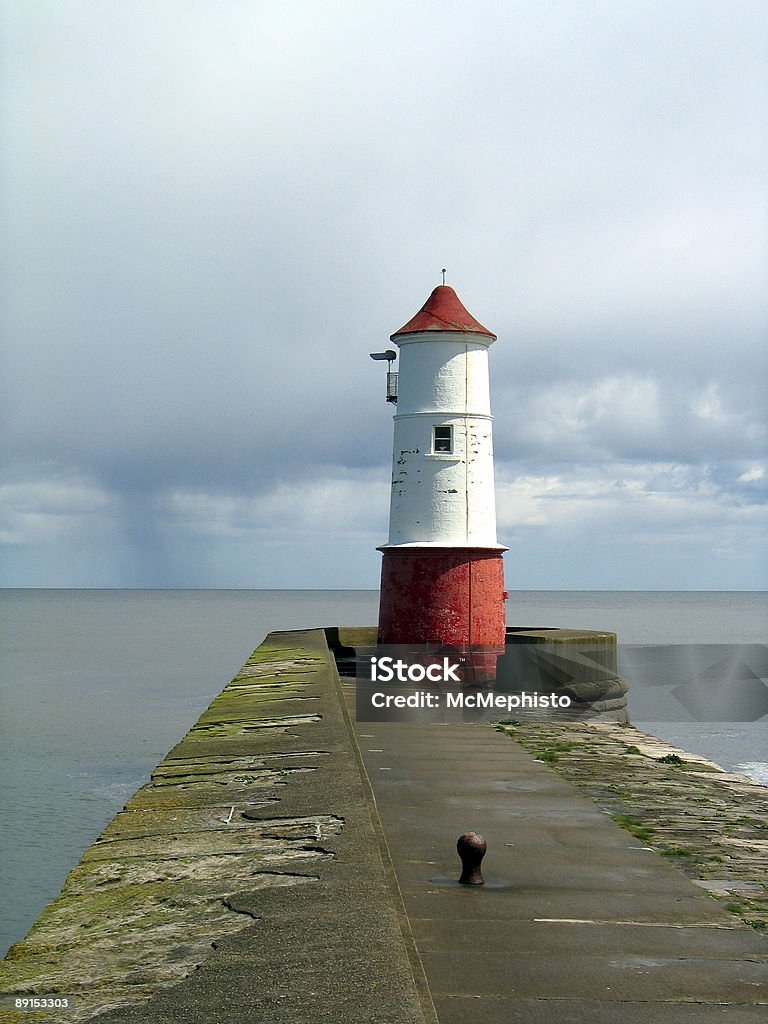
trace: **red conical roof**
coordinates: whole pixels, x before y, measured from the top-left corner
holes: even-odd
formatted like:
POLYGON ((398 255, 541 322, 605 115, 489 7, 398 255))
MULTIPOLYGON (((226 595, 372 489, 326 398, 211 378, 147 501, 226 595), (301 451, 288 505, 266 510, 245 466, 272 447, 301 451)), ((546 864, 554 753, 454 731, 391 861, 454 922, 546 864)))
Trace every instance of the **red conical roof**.
POLYGON ((453 289, 446 285, 439 285, 433 291, 420 311, 400 329, 390 336, 392 340, 402 335, 428 331, 457 332, 482 334, 495 340, 496 336, 481 324, 467 311, 453 289))

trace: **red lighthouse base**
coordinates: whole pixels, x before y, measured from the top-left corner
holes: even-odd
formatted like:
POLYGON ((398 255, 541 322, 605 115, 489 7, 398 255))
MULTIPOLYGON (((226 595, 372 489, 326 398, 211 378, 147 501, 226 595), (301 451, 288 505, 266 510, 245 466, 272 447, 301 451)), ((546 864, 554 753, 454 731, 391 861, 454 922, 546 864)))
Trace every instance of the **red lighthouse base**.
POLYGON ((411 547, 382 547, 383 555, 378 634, 378 643, 383 645, 416 644, 448 644, 503 645, 505 641, 505 619, 502 551, 498 549, 411 547))

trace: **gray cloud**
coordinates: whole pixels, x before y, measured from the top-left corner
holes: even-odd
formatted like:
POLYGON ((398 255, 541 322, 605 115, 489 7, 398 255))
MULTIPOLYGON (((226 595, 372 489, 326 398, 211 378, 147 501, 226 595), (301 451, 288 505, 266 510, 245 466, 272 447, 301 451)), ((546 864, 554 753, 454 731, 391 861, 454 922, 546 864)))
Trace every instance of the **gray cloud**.
POLYGON ((501 523, 526 586, 548 586, 535 552, 560 550, 560 586, 627 585, 765 586, 765 571, 755 568, 765 499, 764 373, 768 90, 763 53, 768 14, 759 2, 527 4, 318 4, 34 2, 1 4, 6 34, 3 179, 4 488, 7 585, 376 585, 376 545, 385 537, 391 427, 380 375, 367 356, 422 304, 444 266, 468 308, 500 335, 491 353, 501 523), (681 524, 702 516, 701 546, 718 534, 742 552, 729 564, 726 550, 701 572, 701 548, 680 543, 681 524), (593 530, 611 537, 611 555, 597 571, 572 556, 575 523, 581 546, 593 530), (637 537, 653 535, 655 554, 636 554, 637 537))

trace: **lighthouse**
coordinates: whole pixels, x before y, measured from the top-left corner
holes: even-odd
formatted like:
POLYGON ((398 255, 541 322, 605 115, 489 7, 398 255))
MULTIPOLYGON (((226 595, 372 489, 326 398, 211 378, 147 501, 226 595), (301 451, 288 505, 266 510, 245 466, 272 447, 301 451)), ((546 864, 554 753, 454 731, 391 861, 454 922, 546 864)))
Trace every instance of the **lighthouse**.
MULTIPOLYGON (((505 638, 503 552, 507 549, 497 543, 496 528, 492 430, 489 389, 488 350, 497 337, 468 312, 452 287, 442 284, 435 288, 420 311, 390 337, 399 350, 399 375, 388 374, 387 401, 396 401, 388 542, 379 548, 383 554, 378 632, 378 644, 503 645, 505 638)), ((391 360, 396 354, 390 350, 373 357, 391 360)))

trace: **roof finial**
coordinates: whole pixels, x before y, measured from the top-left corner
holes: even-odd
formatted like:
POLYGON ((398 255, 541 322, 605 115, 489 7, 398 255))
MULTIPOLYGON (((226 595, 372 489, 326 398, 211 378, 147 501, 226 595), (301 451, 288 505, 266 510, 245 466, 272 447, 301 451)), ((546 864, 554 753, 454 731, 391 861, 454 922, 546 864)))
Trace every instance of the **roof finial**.
POLYGON ((445 280, 446 268, 442 268, 442 284, 445 285, 445 280))

